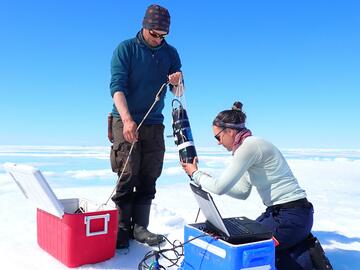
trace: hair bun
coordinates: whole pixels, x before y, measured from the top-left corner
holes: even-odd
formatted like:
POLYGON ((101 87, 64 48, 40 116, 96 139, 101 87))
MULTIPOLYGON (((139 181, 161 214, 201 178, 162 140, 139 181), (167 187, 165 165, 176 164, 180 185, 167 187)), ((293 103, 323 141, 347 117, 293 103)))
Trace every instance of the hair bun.
POLYGON ((241 102, 237 101, 235 102, 233 103, 235 104, 233 104, 231 109, 234 110, 238 111, 242 111, 243 104, 241 102))

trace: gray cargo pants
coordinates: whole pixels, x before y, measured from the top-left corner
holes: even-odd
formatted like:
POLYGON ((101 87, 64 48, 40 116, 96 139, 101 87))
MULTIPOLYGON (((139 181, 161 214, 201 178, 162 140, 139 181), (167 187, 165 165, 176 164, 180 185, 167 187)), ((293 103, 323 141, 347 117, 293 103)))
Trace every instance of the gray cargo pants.
MULTIPOLYGON (((152 199, 154 199, 156 191, 156 179, 160 176, 162 169, 165 150, 164 137, 164 124, 156 124, 154 125, 142 125, 139 131, 139 140, 135 144, 127 165, 125 170, 116 188, 116 192, 112 199, 116 205, 120 206, 126 204, 151 204, 152 199)), ((110 158, 113 171, 120 175, 131 147, 130 143, 126 142, 123 136, 123 124, 121 119, 114 117, 112 125, 113 130, 114 142, 111 148, 110 158)))

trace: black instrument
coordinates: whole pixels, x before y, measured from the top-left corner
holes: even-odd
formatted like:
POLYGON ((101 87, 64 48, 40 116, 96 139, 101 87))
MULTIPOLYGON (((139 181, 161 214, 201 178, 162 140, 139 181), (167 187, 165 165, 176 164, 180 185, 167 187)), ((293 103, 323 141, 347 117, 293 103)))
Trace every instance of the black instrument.
POLYGON ((187 114, 186 110, 183 108, 182 103, 177 99, 172 100, 172 109, 173 125, 172 123, 173 131, 174 141, 179 151, 179 156, 181 161, 187 163, 193 163, 194 159, 197 155, 193 140, 190 124, 187 114), (178 102, 178 107, 174 107, 174 102, 178 102))

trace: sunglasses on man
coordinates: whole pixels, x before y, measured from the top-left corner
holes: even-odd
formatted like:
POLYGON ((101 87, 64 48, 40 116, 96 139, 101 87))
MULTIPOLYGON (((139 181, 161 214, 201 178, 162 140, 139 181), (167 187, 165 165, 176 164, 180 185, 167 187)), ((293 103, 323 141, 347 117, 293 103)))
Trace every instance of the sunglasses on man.
POLYGON ((165 39, 168 34, 169 33, 164 34, 160 34, 151 29, 150 28, 149 33, 152 37, 161 39, 165 39))

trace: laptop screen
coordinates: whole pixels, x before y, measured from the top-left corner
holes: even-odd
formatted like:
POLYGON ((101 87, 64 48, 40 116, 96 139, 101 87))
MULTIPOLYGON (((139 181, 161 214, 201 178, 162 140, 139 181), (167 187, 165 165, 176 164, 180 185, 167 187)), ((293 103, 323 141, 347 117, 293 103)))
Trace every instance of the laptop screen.
POLYGON ((209 222, 218 229, 224 233, 228 236, 230 236, 230 235, 224 224, 221 216, 213 200, 213 199, 209 193, 203 190, 198 186, 192 183, 190 183, 191 188, 196 199, 201 210, 208 222, 209 222))

